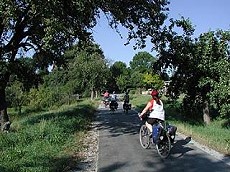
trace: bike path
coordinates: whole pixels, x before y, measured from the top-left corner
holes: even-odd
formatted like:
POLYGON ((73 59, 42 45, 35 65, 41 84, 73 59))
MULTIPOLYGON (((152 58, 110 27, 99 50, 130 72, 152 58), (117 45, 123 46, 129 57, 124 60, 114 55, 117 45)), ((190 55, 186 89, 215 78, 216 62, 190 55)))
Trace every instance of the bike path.
POLYGON ((130 110, 128 114, 124 114, 121 108, 123 106, 119 103, 119 109, 114 112, 109 111, 109 108, 100 107, 100 111, 98 115, 99 144, 97 168, 99 172, 146 172, 165 171, 169 172, 180 171, 197 172, 214 171, 223 172, 230 171, 230 166, 226 165, 226 164, 200 149, 195 146, 193 142, 187 138, 180 137, 178 134, 176 137, 176 141, 172 149, 171 154, 166 160, 162 160, 157 153, 153 146, 149 149, 144 149, 140 146, 139 139, 139 129, 141 124, 139 119, 137 116, 137 112, 130 110))

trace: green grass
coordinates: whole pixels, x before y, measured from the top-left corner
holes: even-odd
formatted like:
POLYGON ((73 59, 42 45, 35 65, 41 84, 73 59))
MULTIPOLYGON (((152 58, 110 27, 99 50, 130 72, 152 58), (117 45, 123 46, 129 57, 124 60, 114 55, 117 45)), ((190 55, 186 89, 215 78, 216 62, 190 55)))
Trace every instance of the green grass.
POLYGON ((11 117, 12 121, 11 132, 7 133, 0 133, 0 144, 1 142, 0 151, 0 172, 32 171, 36 172, 65 171, 65 169, 74 167, 81 157, 77 156, 79 151, 82 149, 82 139, 86 133, 90 124, 93 119, 96 105, 89 101, 84 101, 77 104, 69 106, 64 106, 52 111, 22 115, 21 116, 13 115, 11 117))
MULTIPOLYGON (((176 126, 177 126, 179 132, 192 137, 192 138, 200 143, 205 145, 217 151, 227 155, 230 155, 230 132, 229 128, 225 127, 223 127, 223 124, 227 121, 222 119, 217 119, 213 121, 209 125, 205 125, 202 123, 193 121, 185 120, 185 119, 182 114, 180 107, 180 103, 178 102, 171 102, 167 101, 167 98, 163 97, 162 98, 166 112, 166 120, 170 123, 176 126)), ((141 95, 137 96, 134 96, 131 101, 132 105, 133 105, 140 111, 144 108, 146 104, 151 97, 148 95, 141 95)))

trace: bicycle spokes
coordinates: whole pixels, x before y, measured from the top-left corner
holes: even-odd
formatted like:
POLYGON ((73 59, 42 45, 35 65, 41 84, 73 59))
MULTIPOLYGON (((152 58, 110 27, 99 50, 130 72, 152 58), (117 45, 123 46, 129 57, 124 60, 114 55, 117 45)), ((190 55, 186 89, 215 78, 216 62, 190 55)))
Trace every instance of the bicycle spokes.
POLYGON ((139 136, 140 134, 139 138, 140 136, 140 143, 142 147, 146 149, 147 148, 149 147, 150 143, 150 136, 149 138, 150 133, 148 129, 144 124, 140 129, 139 136))
POLYGON ((163 135, 165 136, 160 136, 160 139, 158 144, 156 144, 157 151, 158 153, 161 157, 162 158, 167 158, 169 156, 171 148, 171 143, 170 139, 168 135, 163 135))

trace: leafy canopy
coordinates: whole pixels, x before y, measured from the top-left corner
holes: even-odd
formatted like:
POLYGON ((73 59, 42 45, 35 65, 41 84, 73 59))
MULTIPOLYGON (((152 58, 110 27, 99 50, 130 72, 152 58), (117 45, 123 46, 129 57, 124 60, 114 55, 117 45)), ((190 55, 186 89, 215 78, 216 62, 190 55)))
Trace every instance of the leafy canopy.
POLYGON ((155 57, 154 57, 149 53, 145 51, 141 52, 138 52, 133 58, 131 62, 130 60, 130 66, 131 70, 135 71, 139 71, 141 73, 147 73, 145 72, 152 73, 153 71, 153 66, 156 61, 157 61, 155 57))
POLYGON ((0 99, 5 99, 4 92, 7 83, 11 74, 14 73, 18 74, 16 70, 20 64, 15 62, 18 58, 23 58, 28 54, 33 55, 34 65, 37 69, 47 69, 50 65, 54 64, 58 66, 62 65, 65 61, 63 59, 63 53, 73 45, 77 43, 80 45, 86 42, 93 41, 92 33, 94 28, 101 13, 106 15, 109 25, 118 32, 119 32, 118 26, 120 25, 128 29, 127 43, 135 39, 135 47, 145 47, 145 40, 148 36, 152 37, 152 42, 158 40, 158 36, 161 31, 161 27, 167 17, 168 6, 168 0, 120 0, 116 1, 112 0, 93 0, 89 1, 81 0, 22 0, 0 0, 0 36, 0 75, 1 86, 0 89, 0 99))
POLYGON ((229 46, 230 36, 229 31, 222 31, 220 30, 215 32, 211 31, 207 33, 202 34, 197 38, 192 38, 193 32, 194 30, 189 20, 181 19, 182 20, 171 21, 171 25, 169 26, 167 34, 164 35, 164 39, 159 46, 159 56, 160 68, 171 68, 173 72, 169 89, 167 90, 172 97, 177 97, 182 93, 186 94, 183 100, 184 109, 191 114, 195 115, 194 118, 203 111, 204 113, 204 105, 208 103, 209 108, 218 110, 222 116, 229 116, 229 78, 230 74, 229 67, 229 46), (177 26, 182 26, 183 31, 180 35, 174 31, 177 26))

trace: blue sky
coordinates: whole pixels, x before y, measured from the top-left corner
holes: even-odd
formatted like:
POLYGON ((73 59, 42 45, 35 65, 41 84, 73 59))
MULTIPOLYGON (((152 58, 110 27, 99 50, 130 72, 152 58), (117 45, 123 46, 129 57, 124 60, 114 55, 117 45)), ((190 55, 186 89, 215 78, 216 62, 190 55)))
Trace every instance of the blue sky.
MULTIPOLYGON (((198 36, 202 33, 212 30, 221 29, 226 30, 230 30, 230 9, 229 11, 230 4, 230 0, 171 0, 171 4, 169 6, 170 9, 169 14, 169 18, 180 18, 180 15, 190 19, 195 27, 195 35, 198 36)), ((123 39, 113 30, 108 26, 104 17, 99 20, 98 25, 94 29, 94 37, 95 41, 99 44, 103 51, 107 59, 109 59, 112 63, 116 61, 120 61, 124 62, 128 65, 132 59, 134 55, 140 51, 146 51, 154 55, 154 52, 151 52, 151 46, 149 43, 146 48, 142 50, 133 50, 133 44, 126 46, 123 44, 127 42, 126 41, 125 33, 125 29, 122 29, 121 32, 124 37, 123 39)))

